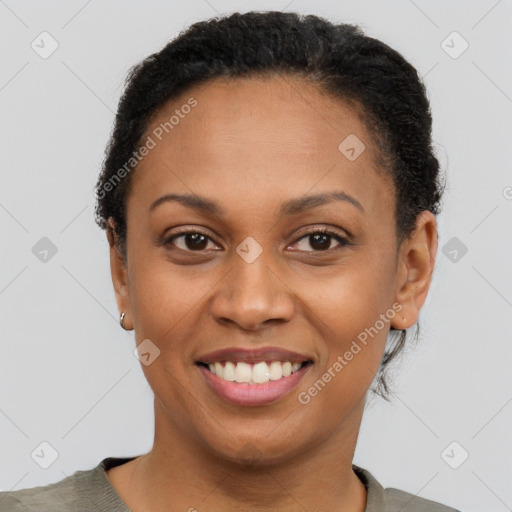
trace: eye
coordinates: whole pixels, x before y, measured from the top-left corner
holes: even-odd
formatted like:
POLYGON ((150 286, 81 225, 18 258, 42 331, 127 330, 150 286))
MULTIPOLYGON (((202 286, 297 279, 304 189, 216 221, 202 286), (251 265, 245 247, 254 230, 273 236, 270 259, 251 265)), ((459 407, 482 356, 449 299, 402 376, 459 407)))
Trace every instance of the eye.
POLYGON ((171 236, 163 241, 163 245, 172 245, 183 251, 199 252, 207 250, 209 241, 213 243, 213 240, 208 235, 196 230, 188 230, 171 236), (179 239, 180 243, 176 243, 179 239))
POLYGON ((302 245, 308 245, 313 248, 313 251, 306 249, 299 249, 308 252, 319 252, 332 250, 331 245, 333 239, 339 242, 339 248, 350 244, 348 239, 332 231, 322 228, 316 228, 298 239, 295 243, 288 247, 291 247, 296 244, 300 244, 302 240, 306 241, 302 245))
MULTIPOLYGON (((350 243, 348 239, 333 231, 323 228, 316 228, 300 237, 296 242, 288 247, 303 243, 304 246, 308 244, 314 250, 312 251, 307 248, 298 249, 301 251, 310 252, 325 252, 333 250, 331 245, 334 238, 338 243, 338 247, 334 249, 349 245, 350 243)), ((180 250, 188 252, 199 252, 208 250, 208 245, 210 241, 213 245, 213 250, 219 250, 217 245, 215 244, 210 236, 197 230, 186 230, 166 238, 162 244, 166 246, 170 245, 180 250)))

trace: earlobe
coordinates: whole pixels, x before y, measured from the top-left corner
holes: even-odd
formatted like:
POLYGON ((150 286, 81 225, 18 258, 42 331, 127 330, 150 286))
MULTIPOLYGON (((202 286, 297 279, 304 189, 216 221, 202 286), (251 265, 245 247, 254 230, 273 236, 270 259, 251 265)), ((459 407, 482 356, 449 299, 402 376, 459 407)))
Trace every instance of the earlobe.
POLYGON ((417 217, 415 230, 411 237, 403 242, 400 249, 397 273, 397 286, 395 300, 402 305, 402 310, 391 322, 392 327, 402 330, 410 327, 418 321, 419 313, 426 299, 429 290, 435 262, 438 240, 436 219, 430 211, 423 211, 417 217))

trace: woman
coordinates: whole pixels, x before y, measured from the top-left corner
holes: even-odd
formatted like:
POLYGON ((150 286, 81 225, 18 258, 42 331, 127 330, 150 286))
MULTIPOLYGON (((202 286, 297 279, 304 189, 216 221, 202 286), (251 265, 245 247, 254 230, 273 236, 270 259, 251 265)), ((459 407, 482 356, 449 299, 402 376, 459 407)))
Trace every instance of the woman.
POLYGON ((428 293, 437 251, 437 220, 442 192, 438 162, 432 150, 430 109, 425 90, 414 68, 397 52, 351 25, 334 25, 320 17, 277 12, 249 12, 194 24, 171 43, 133 68, 120 104, 97 189, 97 223, 107 231, 113 284, 123 329, 134 330, 141 365, 155 396, 155 437, 152 451, 138 457, 106 458, 94 469, 78 472, 57 484, 12 492, 1 497, 0 510, 143 511, 309 510, 366 512, 449 511, 455 509, 396 489, 386 489, 367 471, 352 462, 368 391, 388 398, 387 370, 406 342, 406 329, 415 325, 428 293))

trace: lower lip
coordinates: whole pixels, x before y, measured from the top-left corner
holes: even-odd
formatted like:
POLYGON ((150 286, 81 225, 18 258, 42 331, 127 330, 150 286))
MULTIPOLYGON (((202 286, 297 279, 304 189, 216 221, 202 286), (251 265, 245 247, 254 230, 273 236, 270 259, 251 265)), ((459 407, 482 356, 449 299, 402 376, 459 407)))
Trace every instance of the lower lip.
POLYGON ((288 376, 281 379, 260 384, 252 384, 232 382, 220 378, 211 372, 205 366, 199 366, 199 368, 209 384, 217 394, 231 403, 241 406, 256 406, 270 404, 281 399, 292 391, 297 385, 311 365, 309 364, 288 376))

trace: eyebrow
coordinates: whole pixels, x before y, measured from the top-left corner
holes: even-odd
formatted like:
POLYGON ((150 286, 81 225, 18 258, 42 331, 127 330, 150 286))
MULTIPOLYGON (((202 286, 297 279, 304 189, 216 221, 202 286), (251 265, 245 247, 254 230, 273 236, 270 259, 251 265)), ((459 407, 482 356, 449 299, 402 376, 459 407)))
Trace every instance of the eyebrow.
MULTIPOLYGON (((358 208, 362 212, 366 212, 361 203, 355 198, 342 191, 334 191, 305 196, 289 200, 283 203, 279 212, 280 216, 289 216, 296 215, 310 209, 335 201, 344 201, 358 208)), ((177 194, 173 193, 164 195, 153 202, 149 208, 150 212, 162 204, 175 201, 186 207, 208 214, 216 216, 223 216, 224 212, 222 208, 215 202, 207 198, 192 194, 177 194)))

